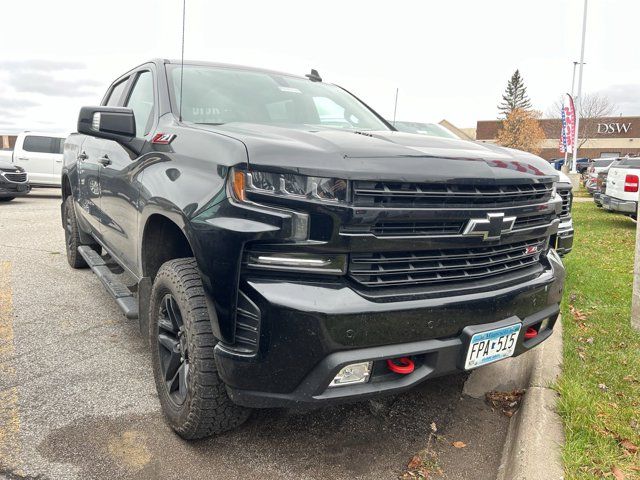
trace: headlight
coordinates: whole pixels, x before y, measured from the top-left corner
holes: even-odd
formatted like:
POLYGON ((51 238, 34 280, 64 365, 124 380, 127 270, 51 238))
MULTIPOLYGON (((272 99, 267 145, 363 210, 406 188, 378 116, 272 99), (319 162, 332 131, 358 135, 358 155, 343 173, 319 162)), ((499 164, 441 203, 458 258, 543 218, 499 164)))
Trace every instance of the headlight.
POLYGON ((347 201, 347 181, 340 179, 307 176, 294 174, 286 174, 252 170, 245 172, 235 169, 232 176, 233 192, 239 200, 246 200, 246 192, 280 197, 305 199, 339 203, 347 201))

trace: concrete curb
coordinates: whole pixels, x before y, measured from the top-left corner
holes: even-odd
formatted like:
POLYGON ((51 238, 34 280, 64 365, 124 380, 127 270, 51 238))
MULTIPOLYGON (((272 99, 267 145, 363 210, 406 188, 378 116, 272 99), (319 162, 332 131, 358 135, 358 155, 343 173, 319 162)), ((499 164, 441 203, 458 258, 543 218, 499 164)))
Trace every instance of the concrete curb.
POLYGON ((561 319, 558 319, 552 336, 539 347, 526 354, 490 365, 474 371, 465 384, 463 393, 472 397, 484 399, 486 392, 494 390, 499 391, 508 391, 522 388, 526 389, 519 411, 511 418, 507 436, 503 449, 497 480, 554 480, 563 479, 563 469, 561 457, 561 448, 564 443, 564 430, 561 420, 556 412, 557 393, 549 387, 556 381, 561 372, 562 356, 562 330, 561 319))
POLYGON ((538 348, 529 353, 530 372, 525 393, 520 409, 511 419, 498 473, 497 480, 531 480, 535 479, 560 480, 564 478, 564 473, 561 455, 561 449, 564 442, 564 428, 556 409, 558 394, 550 388, 561 373, 562 359, 562 330, 561 319, 558 319, 552 336, 538 348))

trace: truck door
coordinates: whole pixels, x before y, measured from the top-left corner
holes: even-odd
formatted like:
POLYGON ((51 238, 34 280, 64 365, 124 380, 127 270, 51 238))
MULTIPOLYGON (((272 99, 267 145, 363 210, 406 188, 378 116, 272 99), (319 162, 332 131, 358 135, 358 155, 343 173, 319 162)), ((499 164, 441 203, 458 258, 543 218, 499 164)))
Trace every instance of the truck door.
POLYGON ((54 176, 54 165, 56 158, 61 160, 60 149, 60 143, 59 139, 55 137, 25 134, 21 144, 18 140, 14 150, 14 163, 19 166, 23 167, 28 174, 31 183, 37 185, 60 185, 60 176, 56 180, 54 176))
POLYGON ((79 153, 77 157, 78 188, 78 194, 77 203, 80 208, 76 210, 82 218, 83 227, 90 229, 90 233, 96 238, 101 239, 102 225, 104 216, 100 208, 100 189, 99 178, 101 165, 97 161, 99 157, 102 146, 103 140, 90 136, 86 136, 79 153))
MULTIPOLYGON (((139 190, 137 162, 137 155, 115 141, 104 140, 103 150, 98 161, 101 165, 100 177, 101 209, 104 215, 102 230, 105 243, 120 260, 135 271, 138 259, 138 210, 139 190)), ((153 71, 144 69, 136 73, 128 93, 124 98, 123 106, 133 109, 136 125, 136 136, 145 140, 150 136, 155 120, 155 102, 153 71)))

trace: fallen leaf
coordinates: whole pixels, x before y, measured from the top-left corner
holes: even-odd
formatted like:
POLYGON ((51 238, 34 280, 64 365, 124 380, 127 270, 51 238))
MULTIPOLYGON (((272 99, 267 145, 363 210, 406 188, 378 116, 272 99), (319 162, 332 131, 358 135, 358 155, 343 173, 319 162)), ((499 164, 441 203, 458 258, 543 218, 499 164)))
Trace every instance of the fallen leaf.
POLYGON ((487 392, 485 395, 486 400, 492 407, 500 409, 505 416, 510 417, 518 410, 521 399, 525 392, 525 390, 513 390, 508 392, 495 391, 487 392))
POLYGON ((570 307, 570 311, 575 320, 580 321, 578 322, 586 320, 586 314, 585 314, 578 309, 571 305, 570 307))
POLYGON ((608 389, 608 388, 605 383, 600 383, 599 385, 598 383, 598 388, 603 391, 607 391, 608 389))
POLYGON ((450 444, 456 448, 461 449, 466 447, 467 446, 464 442, 460 441, 456 441, 450 444))
POLYGON ((618 467, 614 466, 613 468, 612 466, 612 472, 616 479, 617 480, 623 480, 625 479, 625 475, 623 473, 618 467))
POLYGON ((635 453, 639 451, 639 447, 627 439, 623 439, 620 444, 626 450, 631 453, 635 453))
POLYGON ((417 455, 411 459, 407 466, 408 469, 413 470, 417 468, 422 465, 422 459, 417 455))

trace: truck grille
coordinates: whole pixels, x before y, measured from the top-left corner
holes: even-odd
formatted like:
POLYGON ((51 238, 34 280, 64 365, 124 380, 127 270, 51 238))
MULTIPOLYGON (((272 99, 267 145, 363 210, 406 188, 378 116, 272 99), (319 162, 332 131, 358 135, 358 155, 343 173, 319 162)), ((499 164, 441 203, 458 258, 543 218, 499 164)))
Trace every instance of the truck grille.
POLYGON ((27 173, 23 172, 3 172, 2 174, 7 180, 12 182, 21 183, 26 182, 27 178, 27 173))
POLYGON ((463 227, 466 222, 462 221, 455 221, 451 222, 441 221, 437 222, 420 222, 384 223, 377 223, 371 228, 370 232, 379 237, 406 236, 426 236, 449 235, 453 235, 461 233, 463 227))
MULTIPOLYGON (((413 236, 420 237, 431 237, 453 235, 457 235, 461 234, 468 220, 442 220, 438 221, 400 222, 383 222, 377 223, 369 228, 362 229, 357 226, 345 227, 340 231, 345 234, 358 234, 369 233, 382 238, 413 236)), ((553 222, 555 214, 536 214, 517 218, 512 229, 516 231, 520 229, 531 228, 539 226, 548 226, 553 222)))
POLYGON ((442 184, 404 183, 365 181, 353 181, 354 206, 368 206, 382 208, 405 208, 420 207, 433 208, 456 207, 499 207, 537 203, 550 199, 553 186, 551 182, 543 183, 500 185, 442 184))
POLYGON ((545 239, 536 239, 498 246, 457 249, 435 250, 416 252, 360 253, 351 255, 348 272, 351 279, 365 287, 385 287, 472 281, 507 273, 535 265, 540 262, 540 257, 545 245, 545 239))
POLYGON ((562 197, 562 207, 560 215, 561 217, 568 216, 570 213, 571 208, 572 198, 571 190, 558 190, 558 194, 562 197))

